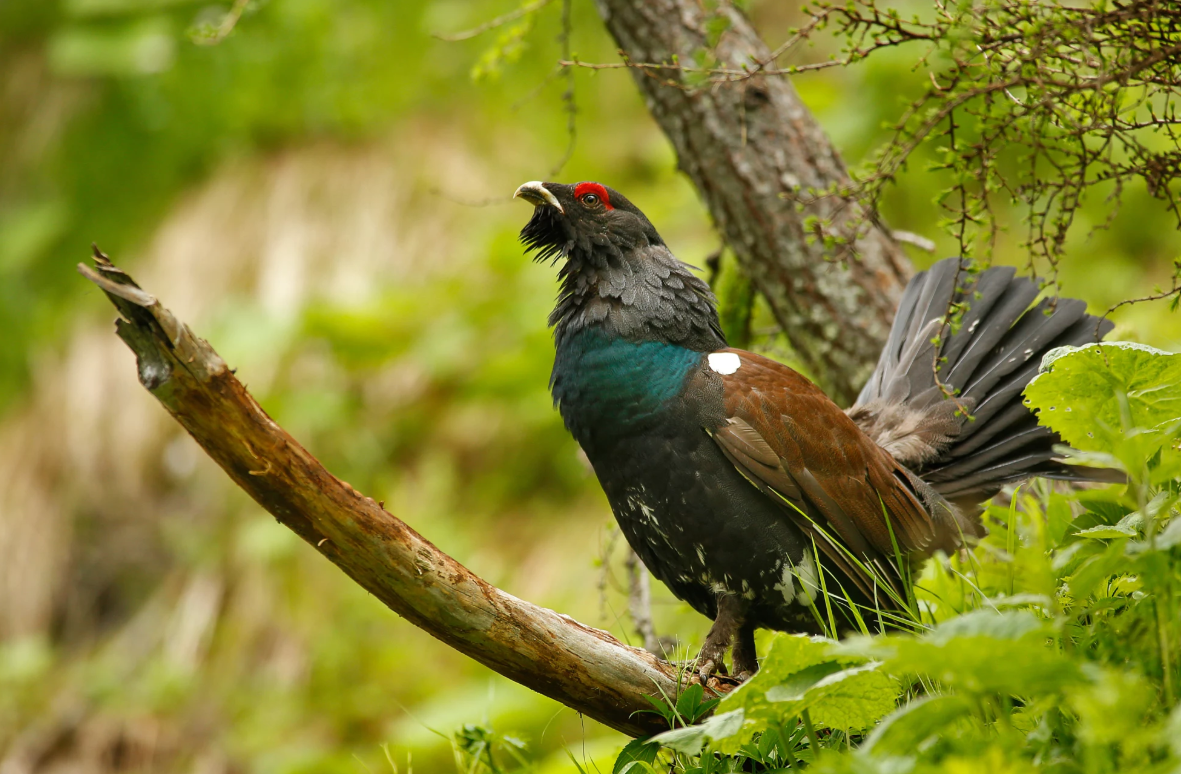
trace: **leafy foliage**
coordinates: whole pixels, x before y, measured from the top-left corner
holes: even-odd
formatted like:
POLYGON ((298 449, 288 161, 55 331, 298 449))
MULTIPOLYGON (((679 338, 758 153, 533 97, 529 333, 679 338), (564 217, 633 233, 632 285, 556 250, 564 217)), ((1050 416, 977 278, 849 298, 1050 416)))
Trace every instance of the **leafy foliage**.
POLYGON ((1146 346, 1121 343, 1106 343, 1077 348, 1062 348, 1047 355, 1042 372, 1028 387, 1026 404, 1040 412, 1070 446, 1085 453, 1077 458, 1107 465, 1140 476, 1148 475, 1151 483, 1159 484, 1181 474, 1181 449, 1177 448, 1181 432, 1181 355, 1165 353, 1146 346))
MULTIPOLYGON (((820 0, 809 9, 810 24, 798 33, 804 40, 818 29, 831 28, 844 39, 842 54, 826 64, 848 66, 884 50, 909 45, 916 67, 928 73, 928 86, 906 106, 891 127, 893 134, 859 175, 854 188, 873 205, 921 145, 934 149, 933 167, 943 175, 947 186, 937 201, 946 214, 945 225, 956 238, 960 255, 972 255, 979 246, 990 255, 1000 226, 995 209, 1000 200, 1019 205, 1027 228, 1023 244, 1031 256, 1049 262, 1052 281, 1085 199, 1101 189, 1108 197, 1110 223, 1127 189, 1138 181, 1181 223, 1181 159, 1177 151, 1178 43, 1181 38, 1181 14, 1175 4, 1153 0, 1064 4, 1024 0, 983 0, 945 4, 914 14, 870 0, 836 3, 820 0)), ((1174 309, 1181 291, 1181 263, 1175 263, 1171 286, 1155 297, 1173 297, 1174 309)))

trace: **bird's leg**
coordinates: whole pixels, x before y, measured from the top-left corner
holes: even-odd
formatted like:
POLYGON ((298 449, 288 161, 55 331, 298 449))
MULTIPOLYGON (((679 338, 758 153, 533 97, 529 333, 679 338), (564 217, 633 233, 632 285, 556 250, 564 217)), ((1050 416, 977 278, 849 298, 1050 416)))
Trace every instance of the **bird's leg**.
MULTIPOLYGON (((699 674, 703 683, 716 672, 727 674, 723 659, 735 635, 742 627, 746 611, 746 602, 737 596, 720 592, 717 596, 717 615, 700 652, 697 661, 699 674)), ((753 638, 750 649, 753 653, 753 638)))
POLYGON ((744 622, 737 630, 732 653, 732 663, 734 678, 740 682, 744 682, 751 677, 758 669, 757 657, 754 640, 754 625, 744 622))

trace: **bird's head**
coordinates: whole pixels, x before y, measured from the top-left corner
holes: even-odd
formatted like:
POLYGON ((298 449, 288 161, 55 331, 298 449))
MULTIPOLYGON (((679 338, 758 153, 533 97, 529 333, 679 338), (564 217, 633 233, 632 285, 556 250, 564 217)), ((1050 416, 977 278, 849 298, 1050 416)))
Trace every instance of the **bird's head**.
POLYGON ((583 182, 575 184, 531 181, 520 186, 513 195, 534 204, 534 215, 521 232, 521 239, 537 260, 564 258, 604 266, 623 252, 640 247, 664 244, 658 233, 642 212, 617 191, 595 182, 583 182))
POLYGON ((535 260, 566 259, 559 273, 562 285, 558 303, 549 319, 559 343, 569 335, 593 327, 623 339, 660 341, 709 352, 725 345, 715 310, 716 300, 706 284, 672 254, 646 216, 619 192, 593 181, 572 184, 532 181, 521 185, 513 195, 534 204, 534 214, 519 235, 527 250, 533 252, 535 260))

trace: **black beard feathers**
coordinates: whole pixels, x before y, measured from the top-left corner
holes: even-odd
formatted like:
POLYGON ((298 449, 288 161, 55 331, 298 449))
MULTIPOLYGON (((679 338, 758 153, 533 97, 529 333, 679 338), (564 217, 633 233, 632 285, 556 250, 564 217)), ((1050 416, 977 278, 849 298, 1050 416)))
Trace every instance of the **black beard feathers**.
POLYGON ((574 245, 572 235, 567 235, 568 227, 563 218, 551 206, 536 206, 532 217, 520 233, 520 241, 524 244, 527 254, 533 252, 532 260, 537 263, 550 260, 552 266, 560 259, 568 257, 574 245))

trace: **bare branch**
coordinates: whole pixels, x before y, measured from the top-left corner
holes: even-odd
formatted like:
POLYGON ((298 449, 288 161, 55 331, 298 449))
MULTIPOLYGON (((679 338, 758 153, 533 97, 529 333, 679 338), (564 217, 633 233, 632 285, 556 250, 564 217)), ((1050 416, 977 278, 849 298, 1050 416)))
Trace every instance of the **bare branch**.
POLYGON ((666 730, 663 719, 653 713, 646 697, 675 696, 679 686, 677 669, 644 650, 623 645, 609 634, 516 598, 483 581, 372 500, 336 478, 264 412, 213 349, 95 249, 95 269, 79 263, 79 271, 105 292, 121 313, 116 332, 136 354, 140 381, 249 496, 391 609, 435 637, 503 675, 625 733, 639 736, 666 730))

